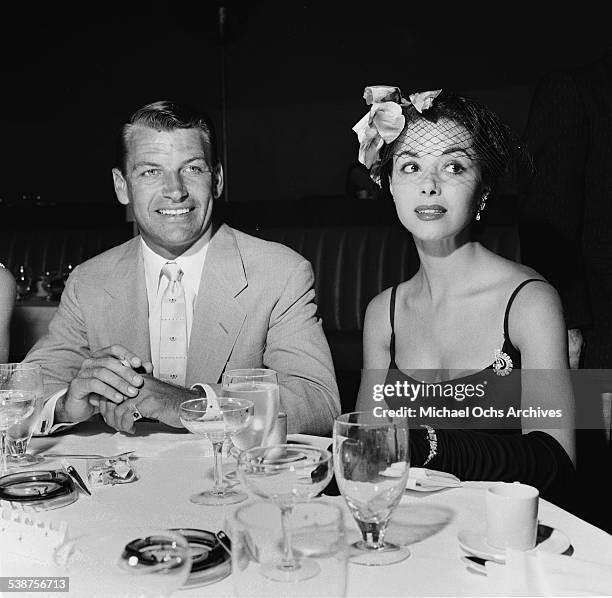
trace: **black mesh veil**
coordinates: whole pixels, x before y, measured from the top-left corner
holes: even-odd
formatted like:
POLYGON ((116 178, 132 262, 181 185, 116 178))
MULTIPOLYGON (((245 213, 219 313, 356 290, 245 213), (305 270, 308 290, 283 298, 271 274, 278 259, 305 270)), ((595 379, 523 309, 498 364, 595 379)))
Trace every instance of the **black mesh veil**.
POLYGON ((516 134, 500 120, 496 114, 484 105, 469 98, 442 91, 433 101, 432 106, 419 112, 412 103, 402 101, 402 113, 405 118, 405 124, 402 131, 394 141, 382 145, 378 159, 371 165, 370 174, 372 179, 384 188, 387 188, 393 165, 393 158, 417 145, 420 151, 434 155, 442 155, 441 147, 450 145, 463 148, 465 152, 479 167, 481 181, 489 189, 493 188, 498 179, 519 165, 529 165, 529 159, 516 134))

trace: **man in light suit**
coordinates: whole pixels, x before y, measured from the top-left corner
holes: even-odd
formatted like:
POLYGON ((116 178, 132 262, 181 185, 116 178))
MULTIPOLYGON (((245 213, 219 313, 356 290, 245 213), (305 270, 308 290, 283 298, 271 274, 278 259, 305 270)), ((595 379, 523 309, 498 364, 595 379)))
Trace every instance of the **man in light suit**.
POLYGON ((141 235, 78 266, 70 276, 48 333, 30 352, 25 361, 42 364, 47 401, 43 412, 41 433, 49 433, 63 424, 84 421, 99 412, 110 426, 131 433, 136 418, 149 417, 179 428, 178 407, 182 401, 202 395, 202 390, 191 388, 197 384, 216 391, 223 371, 235 368, 267 367, 278 371, 281 409, 288 414, 288 431, 329 435, 340 405, 329 348, 315 310, 312 266, 301 256, 285 246, 252 237, 213 220, 213 204, 223 190, 223 170, 217 159, 214 131, 208 117, 191 109, 168 102, 157 102, 139 109, 123 128, 118 147, 119 162, 113 172, 115 191, 120 203, 131 206, 141 235), (164 309, 176 309, 176 295, 180 297, 182 330, 186 332, 184 355, 165 361, 164 346, 176 336, 165 336, 164 309), (179 293, 170 293, 172 305, 167 306, 170 285, 180 285, 179 293), (166 268, 177 268, 178 275, 171 279, 166 268))

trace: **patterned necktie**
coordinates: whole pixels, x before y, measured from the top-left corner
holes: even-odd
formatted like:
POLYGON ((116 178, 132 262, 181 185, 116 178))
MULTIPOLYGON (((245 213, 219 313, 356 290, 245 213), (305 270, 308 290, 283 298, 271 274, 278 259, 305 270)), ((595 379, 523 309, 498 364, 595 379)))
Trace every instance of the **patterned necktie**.
POLYGON ((163 266, 161 272, 169 281, 163 294, 161 302, 159 379, 184 387, 185 381, 187 353, 187 340, 185 298, 184 290, 181 280, 183 273, 178 264, 170 261, 163 266))

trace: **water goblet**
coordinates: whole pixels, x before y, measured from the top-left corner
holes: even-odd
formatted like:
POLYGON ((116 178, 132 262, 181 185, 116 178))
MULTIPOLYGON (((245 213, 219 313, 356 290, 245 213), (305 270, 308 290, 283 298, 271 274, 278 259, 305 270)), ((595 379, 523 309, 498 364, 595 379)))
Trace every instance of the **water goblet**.
POLYGON ((0 390, 0 476, 4 476, 7 472, 6 453, 6 433, 9 427, 27 418, 34 410, 36 402, 36 396, 35 392, 15 390, 0 390))
POLYGON ((219 397, 215 402, 205 398, 196 398, 181 403, 179 415, 182 423, 192 433, 204 436, 210 440, 213 446, 214 462, 214 485, 212 489, 198 493, 190 497, 190 501, 196 504, 218 506, 241 502, 247 498, 247 493, 225 486, 223 482, 222 467, 222 450, 225 439, 247 427, 253 417, 253 402, 242 398, 228 397, 219 397))
POLYGON ((74 265, 70 262, 69 262, 62 268, 61 273, 61 277, 65 285, 69 277, 73 271, 74 269, 74 265))
POLYGON ((31 289, 32 275, 30 268, 22 263, 16 267, 13 271, 15 279, 17 294, 17 301, 24 299, 29 293, 31 289))
POLYGON ((45 298, 46 301, 50 301, 58 299, 61 295, 64 289, 64 280, 60 272, 56 271, 46 271, 42 278, 42 287, 46 293, 45 298))
POLYGON ((284 530, 276 507, 268 501, 252 501, 238 507, 230 521, 230 535, 232 539, 232 576, 236 593, 238 597, 284 598, 288 596, 309 597, 313 596, 329 598, 345 596, 347 576, 347 550, 343 510, 340 506, 319 500, 295 504, 292 516, 292 538, 294 553, 299 554, 302 567, 309 569, 311 562, 318 574, 305 582, 297 576, 290 575, 280 580, 268 574, 283 557, 284 544, 283 539, 284 530))
POLYGON ((70 577, 70 591, 79 596, 97 597, 146 598, 171 596, 173 592, 184 584, 190 572, 192 558, 187 540, 179 532, 143 525, 123 527, 111 530, 105 529, 92 531, 73 539, 69 539, 55 550, 54 560, 61 573, 70 577))
POLYGON ((328 484, 332 475, 332 461, 330 452, 307 445, 285 444, 268 447, 257 447, 241 452, 238 461, 238 474, 241 482, 259 497, 269 499, 280 508, 283 534, 283 557, 262 567, 262 572, 266 577, 280 581, 292 581, 305 580, 318 574, 317 562, 303 561, 294 550, 292 542, 292 512, 296 502, 310 499, 318 495, 328 484))
POLYGON ((411 553, 407 547, 395 545, 384 540, 385 531, 393 511, 403 496, 409 474, 409 440, 407 419, 374 416, 372 412, 354 412, 341 415, 335 420, 333 435, 334 468, 337 485, 361 531, 362 539, 352 545, 353 551, 349 558, 350 562, 366 565, 384 565, 401 561, 409 557, 411 553))
POLYGON ((253 447, 266 446, 267 440, 277 423, 279 408, 279 393, 277 373, 273 370, 262 368, 240 369, 225 371, 222 377, 222 395, 242 398, 252 401, 254 405, 254 416, 250 425, 239 433, 232 436, 232 443, 239 450, 245 450, 253 447))
POLYGON ((0 364, 0 390, 10 390, 34 392, 36 396, 35 406, 30 415, 7 428, 6 436, 7 462, 11 467, 20 467, 29 466, 45 461, 42 457, 35 456, 27 453, 28 444, 39 422, 44 401, 43 396, 43 384, 41 365, 29 363, 10 363, 8 364, 0 364))

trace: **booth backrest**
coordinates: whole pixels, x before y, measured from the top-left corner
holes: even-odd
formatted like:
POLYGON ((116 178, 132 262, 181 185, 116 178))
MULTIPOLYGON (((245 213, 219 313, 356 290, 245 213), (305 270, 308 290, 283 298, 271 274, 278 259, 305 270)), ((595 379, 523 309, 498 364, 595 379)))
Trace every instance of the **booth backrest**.
MULTIPOLYGON (((306 257, 313 265, 318 308, 332 352, 344 410, 352 409, 356 396, 362 364, 362 333, 365 310, 370 300, 384 289, 407 279, 417 271, 419 264, 418 257, 411 235, 398 223, 393 204, 368 201, 326 200, 317 199, 303 202, 247 202, 243 204, 222 204, 215 208, 230 225, 256 236, 285 244, 306 257)), ((38 226, 35 230, 6 230, 0 234, 0 260, 10 268, 23 263, 29 266, 34 275, 49 271, 62 271, 69 263, 74 266, 99 253, 130 238, 132 234, 131 223, 119 222, 86 229, 38 226)), ((479 240, 490 249, 509 259, 519 260, 518 232, 515 226, 496 222, 480 230, 479 240)))
MULTIPOLYGON (((419 261, 412 237, 404 228, 397 225, 361 226, 345 226, 263 228, 245 231, 260 237, 285 244, 306 257, 312 264, 315 275, 315 286, 318 309, 332 354, 344 412, 353 409, 359 384, 362 361, 362 334, 365 311, 370 300, 383 290, 410 278, 418 269, 419 261)), ((509 259, 519 261, 518 231, 511 226, 493 225, 483 230, 478 239, 489 249, 509 259)))
POLYGON ((47 229, 0 231, 0 261, 8 268, 12 269, 20 265, 26 265, 35 279, 47 271, 56 272, 62 272, 69 264, 74 266, 104 251, 129 239, 132 234, 132 229, 129 224, 91 229, 66 229, 54 227, 47 229))

